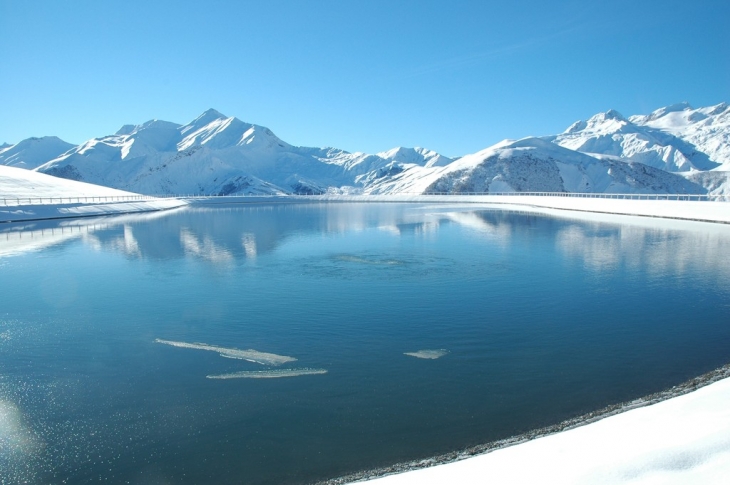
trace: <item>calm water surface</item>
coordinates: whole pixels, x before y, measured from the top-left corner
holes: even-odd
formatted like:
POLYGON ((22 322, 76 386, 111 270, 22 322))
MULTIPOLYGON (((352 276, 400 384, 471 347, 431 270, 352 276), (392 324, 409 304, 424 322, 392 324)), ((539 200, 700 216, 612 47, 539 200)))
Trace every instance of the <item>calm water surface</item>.
POLYGON ((433 455, 506 437, 666 388, 730 362, 730 226, 627 218, 593 222, 485 208, 386 204, 291 205, 196 208, 152 215, 0 227, 0 483, 307 483, 360 470, 433 455), (292 375, 305 370, 318 373, 266 379, 208 377, 283 370, 292 375), (250 353, 245 361, 232 349, 253 350, 282 357, 250 353))

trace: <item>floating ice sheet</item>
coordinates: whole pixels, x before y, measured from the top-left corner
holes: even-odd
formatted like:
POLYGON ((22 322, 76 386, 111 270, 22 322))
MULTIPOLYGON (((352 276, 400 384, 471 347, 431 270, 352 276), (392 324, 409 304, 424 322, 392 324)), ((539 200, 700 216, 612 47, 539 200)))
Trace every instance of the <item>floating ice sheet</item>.
POLYGON ((422 359, 430 359, 432 360, 437 359, 446 355, 450 352, 445 349, 432 349, 434 350, 425 349, 423 350, 419 350, 415 352, 405 352, 404 355, 406 355, 422 359))
POLYGON ((176 347, 212 351, 217 352, 223 357, 244 360, 260 364, 277 366, 289 362, 298 360, 292 357, 262 352, 253 349, 243 350, 220 347, 203 343, 192 343, 155 339, 155 342, 176 347))
POLYGON ((256 371, 245 371, 216 375, 208 375, 207 378, 212 379, 225 379, 248 378, 260 379, 263 378, 277 378, 292 377, 306 375, 326 374, 328 371, 325 369, 320 369, 302 368, 300 369, 283 369, 256 371))

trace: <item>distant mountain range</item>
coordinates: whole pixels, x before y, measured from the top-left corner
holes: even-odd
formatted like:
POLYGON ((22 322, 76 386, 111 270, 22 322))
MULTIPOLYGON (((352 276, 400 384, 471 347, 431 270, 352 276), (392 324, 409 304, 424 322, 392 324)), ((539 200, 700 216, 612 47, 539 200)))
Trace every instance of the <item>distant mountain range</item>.
POLYGON ((558 135, 504 141, 476 153, 453 159, 423 148, 396 148, 376 154, 351 153, 335 148, 294 147, 278 138, 270 129, 209 110, 185 126, 155 119, 140 125, 125 125, 115 134, 93 139, 76 147, 55 137, 31 138, 14 145, 0 145, 0 163, 62 177, 144 194, 321 194, 327 192, 365 194, 499 192, 526 191, 634 193, 730 193, 730 107, 725 104, 695 109, 685 103, 627 118, 612 110, 575 123, 558 135))

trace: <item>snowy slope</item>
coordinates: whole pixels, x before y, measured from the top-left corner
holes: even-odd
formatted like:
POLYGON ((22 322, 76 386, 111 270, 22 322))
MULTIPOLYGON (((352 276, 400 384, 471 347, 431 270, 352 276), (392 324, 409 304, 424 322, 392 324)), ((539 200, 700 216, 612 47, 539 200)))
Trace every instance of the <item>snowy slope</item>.
MULTIPOLYGON (((14 222, 47 219, 70 218, 157 211, 172 209, 184 206, 187 202, 172 198, 166 199, 150 198, 106 187, 55 177, 29 170, 0 165, 0 222, 14 222)), ((17 249, 10 248, 12 253, 17 249)))
POLYGON ((685 172, 695 170, 710 170, 718 167, 721 163, 711 159, 709 155, 699 150, 688 141, 670 132, 647 125, 636 124, 613 110, 598 114, 585 121, 577 121, 562 134, 544 138, 563 147, 580 152, 615 156, 631 162, 638 162, 671 172, 685 172))
POLYGON ((0 149, 0 165, 5 165, 28 169, 33 169, 46 162, 59 156, 70 149, 74 148, 74 145, 66 142, 54 136, 48 136, 39 138, 30 138, 22 141, 15 145, 4 144, 0 149))
POLYGON ((34 171, 0 165, 0 199, 63 197, 100 197, 123 196, 134 196, 135 194, 106 187, 54 177, 34 171))
POLYGON ((412 165, 400 173, 372 183, 366 192, 376 194, 417 193, 516 192, 649 193, 704 193, 702 187, 682 177, 639 163, 623 161, 614 157, 595 157, 568 149, 539 138, 526 138, 518 141, 505 141, 475 154, 465 156, 444 167, 423 167, 412 165))
POLYGON ((633 116, 628 119, 636 125, 649 128, 671 134, 693 145, 695 149, 707 155, 709 159, 721 165, 717 170, 730 171, 730 107, 725 102, 714 106, 694 109, 687 103, 680 104, 657 110, 646 116, 633 116))
POLYGON ((712 170, 714 171, 696 172, 684 175, 688 180, 705 188, 708 194, 715 195, 730 195, 730 171, 722 171, 712 170))

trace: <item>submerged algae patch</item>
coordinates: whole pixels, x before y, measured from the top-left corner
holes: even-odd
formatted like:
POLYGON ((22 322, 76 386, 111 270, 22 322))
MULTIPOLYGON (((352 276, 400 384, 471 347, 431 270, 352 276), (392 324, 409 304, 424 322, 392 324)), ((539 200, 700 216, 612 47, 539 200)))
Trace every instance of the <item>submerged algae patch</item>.
POLYGON ((381 266, 400 266, 408 264, 408 261, 397 259, 379 258, 371 256, 361 256, 350 254, 339 254, 332 257, 332 261, 381 266))
POLYGON ((159 339, 155 339, 155 342, 176 347, 210 351, 217 352, 223 357, 243 360, 264 365, 272 365, 277 366, 289 362, 298 360, 293 357, 257 351, 253 349, 243 350, 232 348, 227 348, 201 343, 191 343, 159 339))
POLYGON ((208 375, 207 378, 212 379, 225 379, 248 378, 260 379, 267 378, 276 378, 293 377, 305 375, 312 375, 325 374, 329 371, 325 369, 318 369, 303 368, 299 369, 281 369, 257 371, 245 371, 216 375, 208 375))

